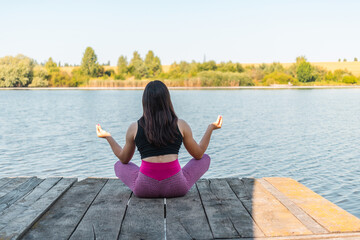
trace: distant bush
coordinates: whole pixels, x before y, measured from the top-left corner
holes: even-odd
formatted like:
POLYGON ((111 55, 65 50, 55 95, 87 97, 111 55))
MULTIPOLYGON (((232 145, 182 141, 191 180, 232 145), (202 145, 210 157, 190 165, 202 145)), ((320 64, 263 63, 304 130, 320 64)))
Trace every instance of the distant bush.
POLYGON ((282 72, 277 72, 277 71, 267 75, 264 77, 263 82, 265 85, 278 84, 288 84, 289 82, 294 85, 297 85, 299 81, 290 75, 282 72))
POLYGON ((342 81, 343 83, 350 84, 356 84, 358 80, 355 76, 351 75, 345 75, 344 77, 343 75, 342 81))
POLYGON ((74 68, 71 73, 71 78, 69 82, 68 80, 69 85, 67 86, 75 87, 82 86, 87 84, 90 78, 86 75, 83 75, 82 70, 79 68, 74 68))
POLYGON ((275 62, 271 64, 264 64, 266 63, 261 64, 256 68, 258 68, 262 70, 264 74, 265 75, 275 72, 284 72, 285 70, 285 69, 281 63, 275 62))
POLYGON ((196 76, 198 71, 199 64, 195 62, 189 63, 185 61, 180 61, 182 62, 178 63, 175 62, 171 65, 168 73, 162 73, 158 76, 163 79, 169 78, 172 79, 188 78, 196 76))
POLYGON ((116 74, 114 77, 115 80, 125 80, 126 79, 124 74, 116 74))
POLYGON ((217 71, 226 72, 238 72, 240 73, 246 71, 240 63, 233 63, 230 61, 228 62, 221 62, 217 67, 217 71))
POLYGON ((48 80, 43 78, 38 77, 34 77, 31 84, 27 86, 32 87, 48 87, 48 80))
POLYGON ((351 72, 350 72, 346 70, 338 69, 333 72, 329 71, 325 74, 325 79, 323 80, 330 82, 328 81, 339 82, 343 82, 343 77, 346 76, 350 76, 352 75, 351 72))
POLYGON ((217 70, 217 66, 215 61, 211 60, 212 61, 209 61, 201 63, 198 64, 198 70, 199 72, 204 71, 215 71, 217 70))
POLYGON ((216 71, 204 71, 206 72, 201 72, 197 75, 200 80, 201 84, 201 86, 253 86, 254 84, 250 76, 245 73, 239 73, 225 72, 227 73, 216 71))

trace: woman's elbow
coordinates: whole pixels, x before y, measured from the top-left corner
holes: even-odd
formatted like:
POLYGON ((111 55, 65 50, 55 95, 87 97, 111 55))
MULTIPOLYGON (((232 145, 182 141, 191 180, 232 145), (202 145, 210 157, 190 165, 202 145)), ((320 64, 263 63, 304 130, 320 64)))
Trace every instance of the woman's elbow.
POLYGON ((126 159, 118 157, 118 159, 119 159, 121 163, 126 164, 128 164, 129 163, 131 159, 126 159))
POLYGON ((200 160, 203 156, 205 154, 198 154, 194 156, 193 156, 196 160, 200 160))

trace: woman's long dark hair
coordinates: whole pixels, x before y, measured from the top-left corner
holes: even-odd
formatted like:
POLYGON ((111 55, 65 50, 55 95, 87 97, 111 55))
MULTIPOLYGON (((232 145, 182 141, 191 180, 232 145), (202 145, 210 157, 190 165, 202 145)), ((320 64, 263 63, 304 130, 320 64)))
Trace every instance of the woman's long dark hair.
POLYGON ((143 95, 142 101, 143 109, 143 115, 140 119, 140 125, 144 128, 147 139, 150 143, 158 147, 173 143, 178 135, 177 126, 177 121, 178 119, 176 115, 170 98, 170 94, 165 84, 158 80, 154 80, 156 81, 149 82, 145 88, 143 95))

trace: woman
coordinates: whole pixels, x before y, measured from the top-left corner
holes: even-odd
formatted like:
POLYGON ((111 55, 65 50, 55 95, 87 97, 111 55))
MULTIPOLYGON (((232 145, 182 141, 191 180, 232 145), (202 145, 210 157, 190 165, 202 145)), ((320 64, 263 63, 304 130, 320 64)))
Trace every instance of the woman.
POLYGON ((98 137, 105 138, 120 161, 116 162, 114 167, 116 176, 124 182, 133 192, 137 197, 172 197, 183 196, 208 169, 210 164, 210 157, 204 153, 208 146, 210 139, 213 130, 221 128, 222 122, 222 117, 218 116, 218 121, 209 125, 199 145, 193 138, 191 128, 184 120, 178 119, 174 111, 169 92, 165 84, 158 80, 148 83, 144 91, 142 100, 143 108, 143 116, 136 122, 130 125, 126 134, 126 142, 123 149, 112 137, 110 133, 103 130, 98 123, 96 127, 98 137), (182 141, 187 150, 193 158, 181 169, 178 159, 178 154, 182 141), (136 165, 130 162, 135 150, 135 145, 138 149, 142 160, 140 168, 136 165))

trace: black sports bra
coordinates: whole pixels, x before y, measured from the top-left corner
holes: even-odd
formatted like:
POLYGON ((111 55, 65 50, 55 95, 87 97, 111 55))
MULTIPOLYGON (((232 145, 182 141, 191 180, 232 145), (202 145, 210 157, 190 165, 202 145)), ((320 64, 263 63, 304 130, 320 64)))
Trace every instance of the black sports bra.
POLYGON ((149 157, 162 155, 171 154, 178 154, 180 148, 182 143, 182 135, 178 127, 177 125, 178 132, 178 135, 174 143, 169 143, 168 145, 164 146, 158 147, 150 143, 149 142, 146 137, 145 132, 143 127, 141 127, 138 119, 138 128, 137 133, 135 139, 135 143, 140 153, 142 159, 149 157))

